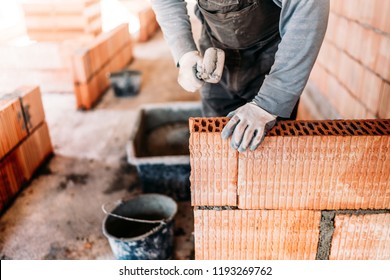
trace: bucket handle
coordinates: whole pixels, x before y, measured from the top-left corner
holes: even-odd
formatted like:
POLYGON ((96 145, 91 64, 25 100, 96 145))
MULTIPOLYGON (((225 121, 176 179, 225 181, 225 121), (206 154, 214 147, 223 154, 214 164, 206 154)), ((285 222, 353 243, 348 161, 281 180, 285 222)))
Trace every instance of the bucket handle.
MULTIPOLYGON (((127 217, 115 214, 106 210, 106 206, 112 203, 108 202, 103 204, 102 203, 101 209, 102 207, 102 211, 107 215, 112 216, 117 218, 122 219, 129 221, 143 223, 148 223, 153 224, 157 223, 166 224, 166 220, 148 220, 132 218, 127 217)), ((122 200, 118 200, 116 203, 117 206, 124 202, 122 200)))

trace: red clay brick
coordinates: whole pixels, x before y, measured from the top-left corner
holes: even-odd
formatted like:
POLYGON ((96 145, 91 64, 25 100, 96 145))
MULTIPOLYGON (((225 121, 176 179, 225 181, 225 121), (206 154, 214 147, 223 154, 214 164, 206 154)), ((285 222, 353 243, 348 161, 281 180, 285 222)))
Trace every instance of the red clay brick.
POLYGON ((336 215, 334 224, 335 228, 332 241, 330 256, 331 260, 390 260, 390 213, 385 214, 345 215, 336 215))
POLYGON ((388 81, 390 81, 390 66, 389 68, 390 62, 390 51, 389 53, 390 45, 390 37, 382 35, 381 38, 379 49, 377 51, 376 63, 374 71, 378 74, 383 78, 388 81))
POLYGON ((384 83, 383 89, 381 95, 380 101, 379 112, 378 114, 380 118, 389 119, 390 119, 390 84, 388 83, 384 83))
POLYGON ((198 205, 205 206, 209 205, 216 206, 223 206, 228 205, 233 206, 237 205, 237 181, 238 155, 237 151, 231 148, 228 141, 223 141, 220 134, 222 128, 227 121, 227 118, 209 119, 190 118, 190 152, 191 172, 190 176, 191 186, 191 199, 192 205, 198 205))
POLYGON ((47 124, 43 123, 26 139, 20 144, 8 155, 2 160, 0 160, 0 211, 14 198, 24 184, 30 180, 37 169, 47 158, 53 151, 53 150, 49 134, 47 124))
POLYGON ((108 32, 100 35, 96 39, 83 49, 78 50, 73 58, 74 90, 76 95, 77 105, 78 108, 89 109, 93 106, 109 86, 107 76, 109 72, 119 71, 127 65, 132 60, 132 43, 127 24, 123 24, 108 32))
POLYGON ((220 132, 227 119, 199 119, 190 120, 190 135, 192 203, 199 206, 235 206, 234 194, 237 183, 238 205, 240 209, 304 209, 313 210, 336 209, 387 209, 390 204, 390 161, 389 157, 390 139, 390 120, 294 122, 290 121, 280 122, 270 131, 261 146, 255 152, 249 151, 239 154, 237 176, 236 152, 228 147, 229 141, 220 140, 220 132), (219 124, 215 129, 217 120, 219 124))
POLYGON ((23 167, 24 175, 27 180, 31 179, 34 173, 42 163, 46 160, 49 155, 53 153, 53 149, 49 133, 48 127, 46 122, 44 122, 20 145, 16 151, 20 155, 17 157, 22 160, 20 162, 23 167))
POLYGON ((24 86, 18 88, 15 92, 16 95, 19 96, 20 100, 22 106, 27 128, 30 134, 37 127, 45 121, 45 115, 42 100, 40 89, 40 87, 24 86))
POLYGON ((373 112, 378 112, 379 108, 379 103, 381 94, 383 89, 383 85, 384 83, 382 79, 373 72, 369 70, 365 69, 362 84, 358 98, 364 103, 367 108, 373 112))
POLYGON ((280 211, 258 210, 194 210, 195 232, 195 260, 202 260, 311 260, 315 259, 319 235, 319 224, 321 215, 319 211, 280 211))
POLYGON ((50 1, 34 1, 32 4, 31 1, 23 1, 22 4, 26 24, 27 32, 30 38, 37 40, 51 41, 56 40, 64 40, 87 34, 95 36, 101 32, 101 20, 100 1, 50 1))
POLYGON ((8 153, 23 139, 27 136, 28 132, 24 121, 22 108, 19 100, 17 96, 13 95, 6 99, 0 99, 0 156, 0 160, 8 153))
MULTIPOLYGON (((263 144, 255 151, 240 154, 239 159, 238 190, 239 202, 238 207, 244 209, 312 209, 316 210, 333 209, 384 209, 390 206, 390 163, 389 156, 390 140, 388 132, 384 131, 385 135, 370 135, 369 129, 356 127, 356 122, 348 128, 342 126, 343 122, 339 122, 339 126, 327 125, 330 129, 344 133, 349 131, 364 134, 360 136, 347 135, 294 137, 288 136, 272 136, 266 137, 263 144), (369 132, 367 135, 363 130, 369 132)), ((294 123, 286 124, 286 129, 294 130, 294 123)), ((343 123, 348 126, 348 122, 343 123)))

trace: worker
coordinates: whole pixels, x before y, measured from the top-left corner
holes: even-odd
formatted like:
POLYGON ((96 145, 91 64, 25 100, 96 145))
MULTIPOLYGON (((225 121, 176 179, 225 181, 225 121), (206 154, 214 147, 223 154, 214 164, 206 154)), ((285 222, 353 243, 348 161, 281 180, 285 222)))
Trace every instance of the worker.
POLYGON ((186 0, 151 0, 151 4, 176 63, 179 68, 178 82, 186 90, 192 92, 201 90, 202 110, 205 117, 227 116, 231 118, 222 132, 222 138, 227 139, 231 136, 231 146, 240 152, 256 149, 263 140, 265 133, 280 119, 295 119, 300 96, 305 86, 320 49, 326 30, 329 13, 329 0, 197 0, 195 7, 195 14, 203 25, 199 42, 199 52, 194 40, 186 0), (198 65, 210 63, 204 55, 208 48, 218 48, 225 52, 225 61, 221 78, 219 83, 206 83, 197 77, 198 65))

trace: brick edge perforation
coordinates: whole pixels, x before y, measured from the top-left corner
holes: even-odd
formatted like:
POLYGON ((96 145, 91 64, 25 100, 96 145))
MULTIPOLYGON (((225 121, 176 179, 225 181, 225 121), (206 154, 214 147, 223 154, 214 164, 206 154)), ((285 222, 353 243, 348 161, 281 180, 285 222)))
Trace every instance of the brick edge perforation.
MULTIPOLYGON (((368 135, 377 136, 390 135, 390 119, 380 119, 376 120, 335 120, 313 121, 280 121, 268 132, 267 136, 370 136, 368 135)), ((229 119, 227 118, 190 118, 190 132, 203 132, 207 133, 214 132, 221 132, 224 127, 227 123, 229 119)))

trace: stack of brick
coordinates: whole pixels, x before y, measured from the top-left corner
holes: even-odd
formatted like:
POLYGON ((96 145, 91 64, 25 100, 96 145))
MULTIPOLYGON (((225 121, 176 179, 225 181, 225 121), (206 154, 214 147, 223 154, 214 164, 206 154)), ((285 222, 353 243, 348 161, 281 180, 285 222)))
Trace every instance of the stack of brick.
MULTIPOLYGON (((340 118, 390 118, 390 20, 388 13, 390 2, 386 0, 331 0, 331 11, 325 40, 314 68, 307 87, 312 104, 321 104, 320 98, 326 99, 337 112, 340 118)), ((333 117, 325 114, 324 118, 333 117)), ((303 102, 308 97, 304 96, 303 102)))
POLYGON ((221 140, 221 130, 227 122, 226 118, 203 119, 193 117, 190 121, 191 200, 194 207, 195 227, 195 259, 390 259, 390 153, 390 120, 295 122, 291 121, 279 122, 268 134, 261 146, 255 151, 240 153, 230 148, 230 142, 221 140), (333 229, 332 238, 327 238, 333 229))
POLYGON ((22 0, 22 6, 24 13, 27 32, 29 37, 34 40, 41 41, 53 41, 70 39, 85 35, 95 36, 101 33, 102 29, 102 25, 100 5, 100 0, 58 0, 54 1, 48 0, 22 0))
POLYGON ((76 51, 73 57, 73 68, 74 86, 77 102, 77 107, 81 109, 90 109, 94 105, 109 86, 108 74, 122 69, 132 60, 133 52, 133 46, 132 41, 127 24, 122 24, 110 31, 102 34, 97 37, 84 47, 76 51))
POLYGON ((139 28, 138 32, 136 32, 135 36, 139 42, 145 42, 149 40, 155 33, 159 28, 154 11, 153 10, 149 1, 143 0, 124 0, 120 2, 126 9, 130 13, 129 17, 137 20, 138 22, 139 28))
POLYGON ((53 152, 47 124, 45 118, 40 90, 38 87, 21 87, 11 94, 4 96, 0 98, 0 198, 0 212, 6 207, 19 191, 32 177, 34 173, 38 168, 53 152))

